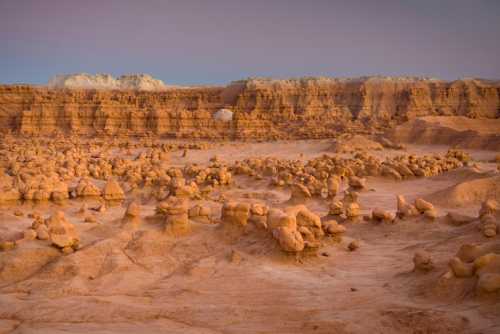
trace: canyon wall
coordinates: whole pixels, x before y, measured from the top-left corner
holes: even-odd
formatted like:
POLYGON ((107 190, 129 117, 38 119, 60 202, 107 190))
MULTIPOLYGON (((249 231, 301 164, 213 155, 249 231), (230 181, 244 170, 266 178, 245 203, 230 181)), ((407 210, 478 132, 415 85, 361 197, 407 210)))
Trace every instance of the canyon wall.
POLYGON ((17 133, 25 135, 50 135, 58 132, 85 135, 159 135, 165 137, 247 139, 308 138, 321 138, 331 136, 340 131, 376 131, 402 123, 420 116, 451 115, 473 118, 500 118, 500 83, 481 80, 462 80, 450 82, 429 79, 372 77, 352 79, 307 78, 292 80, 251 79, 234 82, 226 87, 204 87, 158 91, 59 89, 21 85, 0 85, 0 131, 17 133), (213 114, 223 107, 233 111, 233 121, 227 122, 213 119, 213 114))

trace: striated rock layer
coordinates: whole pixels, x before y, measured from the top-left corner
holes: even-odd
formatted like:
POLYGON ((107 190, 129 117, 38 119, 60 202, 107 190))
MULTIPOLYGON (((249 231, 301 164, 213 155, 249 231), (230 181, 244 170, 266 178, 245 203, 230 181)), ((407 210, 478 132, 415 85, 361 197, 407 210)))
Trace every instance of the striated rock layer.
POLYGON ((0 85, 0 131, 19 133, 25 135, 51 135, 59 132, 86 135, 160 135, 166 137, 245 139, 309 138, 329 137, 338 131, 355 130, 359 132, 381 130, 421 116, 461 116, 469 118, 500 118, 500 83, 481 80, 463 80, 448 82, 431 79, 370 77, 354 79, 311 78, 286 80, 251 79, 233 82, 228 87, 205 87, 159 91, 62 89, 21 85, 0 85), (228 122, 216 119, 213 115, 223 107, 233 112, 232 120, 228 122))

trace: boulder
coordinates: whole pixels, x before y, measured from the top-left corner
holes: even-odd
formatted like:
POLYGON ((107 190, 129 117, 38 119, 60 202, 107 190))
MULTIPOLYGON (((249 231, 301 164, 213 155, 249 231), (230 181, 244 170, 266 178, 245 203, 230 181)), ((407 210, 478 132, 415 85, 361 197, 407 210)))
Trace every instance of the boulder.
POLYGON ((424 213, 425 211, 434 210, 434 206, 431 203, 424 200, 420 198, 417 198, 415 201, 414 205, 416 208, 420 213, 424 213))
POLYGON ((304 250, 305 244, 301 234, 298 230, 288 227, 279 227, 274 229, 273 229, 272 233, 274 238, 277 240, 282 250, 286 252, 300 252, 304 250))
POLYGON ((334 220, 329 220, 327 221, 322 223, 322 227, 324 231, 326 234, 335 235, 341 234, 345 232, 346 231, 346 227, 342 225, 338 224, 338 222, 334 220))
POLYGON ((414 271, 428 272, 434 269, 434 265, 430 254, 424 250, 420 250, 415 253, 415 254, 413 258, 414 267, 414 271))
POLYGON ((418 215, 419 213, 415 206, 408 203, 406 201, 403 195, 398 195, 397 198, 397 216, 402 219, 418 215))
POLYGON ((396 216, 392 213, 386 210, 379 208, 375 208, 372 212, 372 219, 378 222, 390 222, 394 221, 395 217, 396 216))

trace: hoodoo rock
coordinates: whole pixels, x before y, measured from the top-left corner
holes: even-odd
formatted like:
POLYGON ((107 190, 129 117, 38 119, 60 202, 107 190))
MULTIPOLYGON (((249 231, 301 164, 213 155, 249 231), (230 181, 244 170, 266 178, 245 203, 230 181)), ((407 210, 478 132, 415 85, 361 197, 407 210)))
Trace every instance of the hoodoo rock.
POLYGON ((125 216, 128 217, 134 218, 139 216, 141 212, 141 208, 139 204, 136 202, 131 202, 128 206, 125 213, 125 216))
POLYGON ((103 196, 105 200, 115 201, 118 200, 122 200, 126 197, 125 196, 124 192, 120 185, 117 181, 112 179, 107 182, 103 190, 103 196))
POLYGON ((101 190, 94 184, 90 180, 86 179, 81 179, 76 188, 76 195, 79 197, 90 197, 101 196, 101 190))
POLYGON ((164 223, 165 223, 164 228, 167 233, 174 235, 182 235, 188 233, 191 229, 188 217, 188 206, 189 204, 187 199, 170 196, 167 200, 160 203, 157 207, 157 212, 164 215, 165 218, 164 223))
POLYGON ((192 207, 191 207, 188 212, 189 218, 196 221, 204 223, 211 223, 211 211, 210 207, 202 205, 196 205, 192 207))
POLYGON ((44 223, 47 227, 50 240, 52 244, 62 249, 69 248, 76 250, 78 247, 79 241, 79 237, 73 224, 67 221, 63 212, 59 211, 54 214, 44 221, 44 223))

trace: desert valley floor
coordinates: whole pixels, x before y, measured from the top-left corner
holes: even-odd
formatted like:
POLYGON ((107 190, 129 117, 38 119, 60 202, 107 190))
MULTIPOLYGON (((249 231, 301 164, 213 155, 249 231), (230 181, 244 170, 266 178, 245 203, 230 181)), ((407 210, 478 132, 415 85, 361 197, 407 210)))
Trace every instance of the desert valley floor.
POLYGON ((0 333, 139 333, 498 333, 500 329, 500 244, 498 237, 500 182, 497 166, 499 159, 495 151, 455 150, 439 145, 408 145, 390 148, 356 136, 340 146, 329 139, 267 142, 263 143, 170 141, 165 140, 33 139, 5 138, 0 149, 4 171, 0 210, 0 333), (23 180, 29 189, 15 189, 16 180, 23 180), (20 195, 31 200, 8 200, 20 195))

